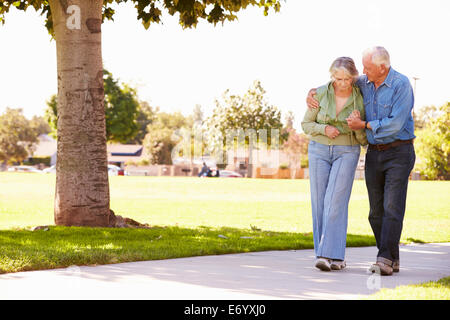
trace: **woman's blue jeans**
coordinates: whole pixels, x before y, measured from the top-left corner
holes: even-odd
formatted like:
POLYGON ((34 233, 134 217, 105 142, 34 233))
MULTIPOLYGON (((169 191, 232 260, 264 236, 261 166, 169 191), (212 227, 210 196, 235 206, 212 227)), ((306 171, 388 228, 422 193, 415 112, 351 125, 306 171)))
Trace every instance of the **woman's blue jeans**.
POLYGON ((324 145, 314 141, 310 141, 308 151, 310 179, 311 204, 312 208, 314 246, 316 257, 323 257, 338 260, 344 260, 345 254, 347 232, 348 206, 354 179, 356 167, 359 159, 360 151, 360 145, 349 146, 339 145, 324 145))

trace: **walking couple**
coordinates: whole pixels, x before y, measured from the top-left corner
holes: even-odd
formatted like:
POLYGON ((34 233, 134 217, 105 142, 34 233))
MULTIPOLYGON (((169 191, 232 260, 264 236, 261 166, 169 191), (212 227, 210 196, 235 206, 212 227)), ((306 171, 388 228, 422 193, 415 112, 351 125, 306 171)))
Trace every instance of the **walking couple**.
POLYGON ((389 53, 382 47, 374 47, 364 51, 362 61, 365 75, 359 76, 353 60, 347 57, 337 58, 330 67, 331 81, 325 85, 310 91, 306 100, 308 105, 302 124, 303 131, 311 136, 308 150, 314 245, 316 258, 315 266, 323 271, 340 270, 346 267, 345 256, 348 213, 348 206, 357 164, 359 160, 361 145, 368 145, 365 161, 365 179, 370 203, 369 221, 375 237, 378 250, 376 261, 369 270, 386 276, 399 271, 399 245, 405 209, 408 179, 415 162, 415 153, 413 145, 414 133, 414 122, 411 114, 414 102, 413 92, 408 78, 391 68, 389 53))

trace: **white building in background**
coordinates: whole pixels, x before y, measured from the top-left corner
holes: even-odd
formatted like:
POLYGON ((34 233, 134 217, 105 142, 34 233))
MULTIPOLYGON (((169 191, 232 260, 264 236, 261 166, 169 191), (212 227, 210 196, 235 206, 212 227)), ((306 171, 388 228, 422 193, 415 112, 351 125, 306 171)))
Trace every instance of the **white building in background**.
POLYGON ((36 148, 31 158, 38 157, 50 157, 50 164, 51 166, 56 164, 57 146, 57 141, 53 138, 50 136, 46 134, 42 134, 38 136, 38 143, 36 144, 36 148))

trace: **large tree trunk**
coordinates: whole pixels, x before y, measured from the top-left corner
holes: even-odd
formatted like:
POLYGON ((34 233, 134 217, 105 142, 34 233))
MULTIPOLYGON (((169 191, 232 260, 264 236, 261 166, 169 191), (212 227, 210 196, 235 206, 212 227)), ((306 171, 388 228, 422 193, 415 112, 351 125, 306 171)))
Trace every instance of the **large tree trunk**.
POLYGON ((107 164, 106 137, 105 121, 101 42, 102 0, 50 0, 57 50, 58 96, 58 139, 56 172, 55 215, 55 221, 56 225, 75 226, 114 226, 115 218, 109 207, 110 200, 107 164))

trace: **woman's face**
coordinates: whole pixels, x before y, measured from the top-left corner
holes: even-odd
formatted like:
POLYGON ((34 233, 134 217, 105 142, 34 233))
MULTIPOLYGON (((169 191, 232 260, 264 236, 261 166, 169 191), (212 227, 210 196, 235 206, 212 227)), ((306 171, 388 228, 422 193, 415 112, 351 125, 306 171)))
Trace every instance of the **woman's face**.
POLYGON ((351 77, 348 73, 343 70, 338 70, 333 74, 332 78, 335 85, 336 89, 341 90, 347 90, 352 87, 353 77, 351 77))

